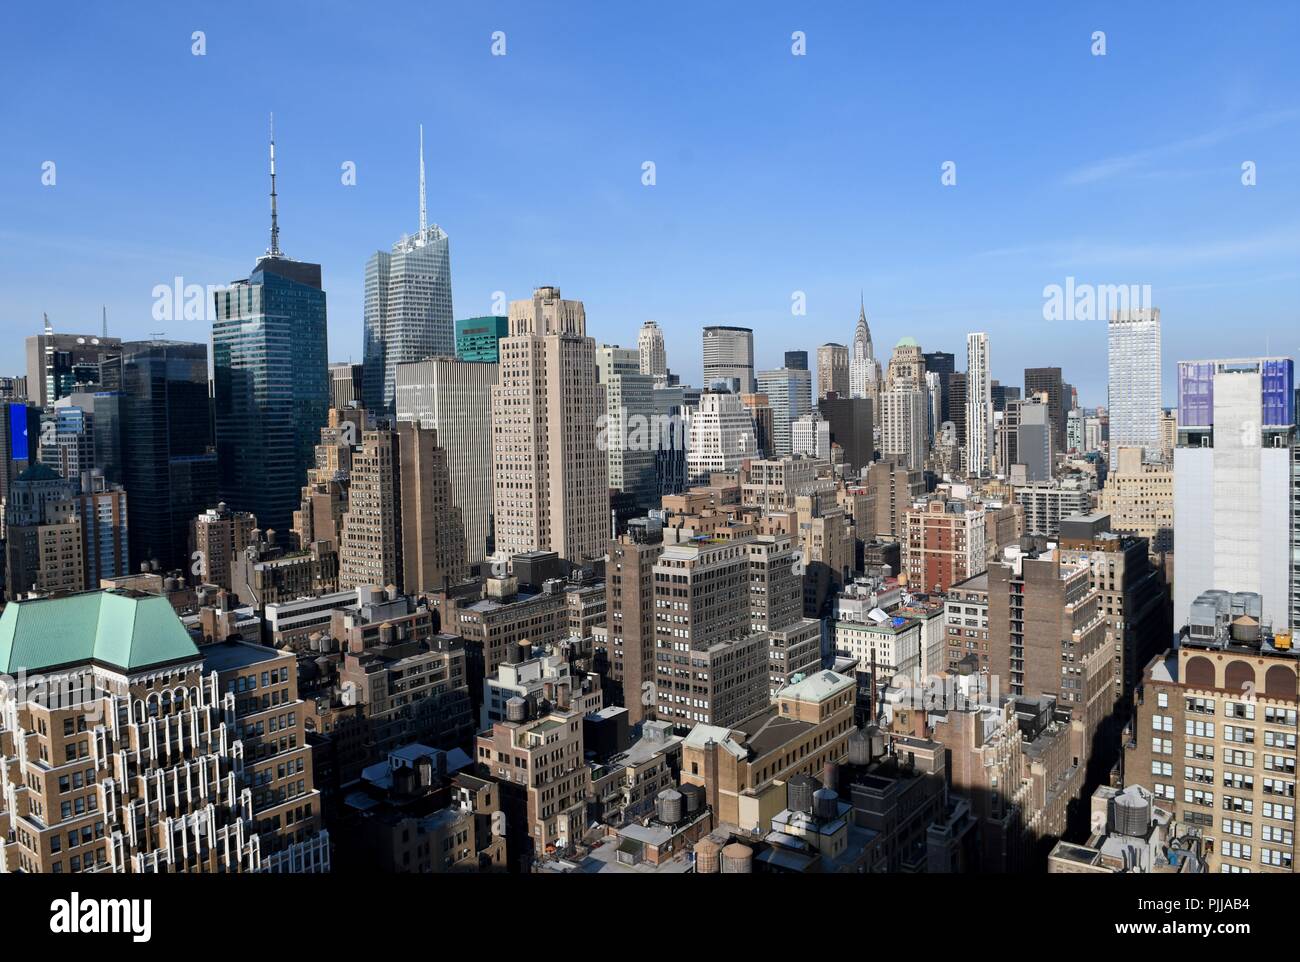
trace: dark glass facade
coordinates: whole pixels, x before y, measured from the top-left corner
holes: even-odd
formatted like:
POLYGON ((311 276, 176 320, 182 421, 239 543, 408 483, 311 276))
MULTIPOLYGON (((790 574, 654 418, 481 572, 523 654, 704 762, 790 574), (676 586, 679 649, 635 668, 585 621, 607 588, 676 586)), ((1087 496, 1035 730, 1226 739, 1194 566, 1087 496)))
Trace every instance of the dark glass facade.
POLYGON ((262 529, 273 528, 287 536, 307 472, 314 462, 314 447, 327 417, 330 395, 327 355, 326 296, 321 287, 320 266, 278 257, 262 257, 249 278, 215 293, 216 319, 213 326, 213 393, 215 438, 219 467, 219 496, 233 510, 253 512, 262 529))
POLYGON ((217 501, 217 464, 211 424, 208 373, 208 350, 206 344, 165 341, 142 341, 123 344, 121 412, 122 416, 123 482, 128 498, 131 571, 138 570, 140 563, 157 560, 161 570, 188 569, 188 533, 190 520, 217 501))

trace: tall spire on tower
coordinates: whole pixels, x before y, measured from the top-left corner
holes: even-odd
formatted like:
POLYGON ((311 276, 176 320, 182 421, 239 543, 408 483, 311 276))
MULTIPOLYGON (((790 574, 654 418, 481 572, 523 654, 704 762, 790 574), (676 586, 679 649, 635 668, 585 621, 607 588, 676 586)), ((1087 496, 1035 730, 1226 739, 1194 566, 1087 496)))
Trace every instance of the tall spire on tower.
POLYGON ((421 123, 419 130, 419 233, 422 238, 427 228, 427 215, 425 169, 423 142, 423 128, 421 123))
POLYGON ((275 187, 275 149, 273 112, 270 116, 270 146, 269 151, 271 190, 270 194, 271 210, 271 223, 270 246, 267 251, 267 255, 273 257, 282 256, 278 244, 277 197, 275 187))

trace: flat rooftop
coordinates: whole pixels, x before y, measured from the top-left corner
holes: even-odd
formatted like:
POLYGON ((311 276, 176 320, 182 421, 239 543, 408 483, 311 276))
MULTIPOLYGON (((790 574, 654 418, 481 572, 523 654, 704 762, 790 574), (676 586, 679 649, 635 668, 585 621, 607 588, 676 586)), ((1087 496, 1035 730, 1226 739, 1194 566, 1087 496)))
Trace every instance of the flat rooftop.
POLYGON ((207 669, 221 672, 243 668, 286 657, 286 653, 267 646, 238 641, 234 642, 226 641, 203 646, 199 649, 207 669))

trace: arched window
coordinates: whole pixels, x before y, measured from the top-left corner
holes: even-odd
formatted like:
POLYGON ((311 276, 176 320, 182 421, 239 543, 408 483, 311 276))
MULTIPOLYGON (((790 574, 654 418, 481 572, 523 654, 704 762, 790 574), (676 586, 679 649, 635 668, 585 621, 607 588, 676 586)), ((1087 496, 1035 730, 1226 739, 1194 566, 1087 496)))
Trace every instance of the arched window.
POLYGON ((1297 697, 1297 686, 1296 673, 1283 665, 1275 665, 1266 670, 1264 692, 1266 696, 1293 699, 1297 697))
POLYGON ((1213 664, 1208 657, 1200 656, 1195 656, 1187 660, 1184 671, 1185 677, 1182 681, 1189 686, 1203 688, 1215 688, 1215 672, 1213 664))
POLYGON ((1227 665, 1225 673, 1225 682, 1224 687, 1231 692, 1255 694, 1256 677, 1254 667, 1244 661, 1233 661, 1227 665))

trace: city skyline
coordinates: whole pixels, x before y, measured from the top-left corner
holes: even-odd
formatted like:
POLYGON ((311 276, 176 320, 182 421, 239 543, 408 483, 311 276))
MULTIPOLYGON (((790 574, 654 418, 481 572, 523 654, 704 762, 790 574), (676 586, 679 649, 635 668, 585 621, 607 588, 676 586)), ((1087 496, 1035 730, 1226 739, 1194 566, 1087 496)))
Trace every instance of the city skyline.
MULTIPOLYGON (((102 304, 115 337, 208 341, 209 322, 155 320, 153 289, 178 277, 205 288, 241 275, 266 234, 265 112, 277 110, 281 244, 293 256, 321 264, 330 301, 329 358, 361 361, 365 258, 410 227, 412 200, 411 143, 418 121, 437 118, 427 138, 430 218, 455 238, 458 317, 487 315, 543 284, 583 291, 596 342, 632 347, 646 318, 660 321, 673 373, 700 384, 699 329, 712 324, 753 327, 756 370, 777 368, 785 351, 850 342, 860 290, 879 351, 910 335, 926 350, 959 351, 966 332, 987 331, 994 346, 992 378, 1016 385, 1023 370, 1068 355, 1066 375, 1089 407, 1106 403, 1106 320, 1043 321, 1047 286, 1149 284, 1165 321, 1162 404, 1172 406, 1176 361, 1215 354, 1219 320, 1229 312, 1253 319, 1249 331, 1238 325, 1230 354, 1294 354, 1296 225, 1279 214, 1296 196, 1295 67, 1260 36, 1283 36, 1297 14, 1285 8, 1259 9, 1246 29, 1208 7, 1167 36, 1167 18, 1104 6, 1086 13, 1041 13, 1015 28, 993 28, 951 5, 921 23, 850 10, 809 14, 764 9, 744 25, 704 12, 691 32, 650 23, 634 45, 610 42, 629 26, 618 14, 592 9, 562 31, 522 6, 484 13, 449 10, 435 41, 461 81, 452 110, 425 96, 395 97, 355 121, 345 108, 388 75, 411 40, 372 24, 360 31, 363 53, 345 66, 300 65, 321 97, 250 100, 255 73, 244 69, 268 50, 256 35, 231 44, 233 14, 92 15, 71 31, 78 56, 56 82, 39 70, 43 40, 13 53, 19 95, 4 109, 24 137, 0 147, 0 181, 6 200, 8 319, 15 335, 37 334, 42 311, 60 332, 98 331, 102 304), (96 71, 97 96, 112 96, 117 81, 97 70, 101 49, 151 62, 140 69, 198 73, 147 103, 127 96, 113 131, 65 121, 65 104, 96 71), (1017 88, 1016 116, 970 118, 971 105, 1007 94, 1014 77, 993 65, 1003 45, 1015 45, 1022 70, 1039 70, 1044 90, 1017 88), (168 118, 203 111, 223 116, 221 150, 192 135, 159 135, 159 111, 168 118), (586 99, 588 109, 554 105, 580 70, 608 67, 609 86, 586 99), (492 150, 490 134, 536 118, 536 151, 492 150), (728 83, 702 55, 720 41, 742 60, 749 84, 728 83), (1179 58, 1191 47, 1231 74, 1215 86, 1179 58), (1146 137, 1127 150, 1113 145, 1117 118, 1138 117, 1146 137), (890 70, 921 53, 939 55, 900 90, 890 70), (670 82, 647 79, 664 57, 685 73, 670 82), (1090 54, 1092 30, 1107 31, 1106 56, 1090 54), (653 124, 627 120, 627 104, 641 104, 653 124), (1243 161, 1257 164, 1257 185, 1241 184, 1243 161), (505 57, 492 56, 492 33, 505 31, 505 57), (806 54, 791 55, 793 31, 806 33, 806 54), (941 184, 941 164, 955 163, 956 185, 941 184), (193 31, 204 30, 205 55, 191 53, 193 31), (53 187, 41 184, 45 160, 56 163, 53 187), (557 204, 565 213, 556 230, 543 227, 557 204), (697 86, 709 93, 688 104, 680 94, 697 86), (644 163, 654 163, 654 186, 642 185, 644 163), (828 88, 839 93, 821 105, 810 94, 828 88), (773 125, 760 105, 792 121, 773 125), (556 152, 576 137, 584 150, 556 152), (93 222, 98 244, 80 239, 93 222), (800 293, 808 313, 790 313, 800 293)), ((21 374, 21 356, 12 342, 0 356, 4 373, 21 374)), ((287 13, 272 10, 265 35, 276 36, 287 13)), ((21 12, 18 28, 38 26, 41 15, 21 12)))
MULTIPOLYGON (((232 0, 226 6, 21 13, 16 54, 1 50, 0 273, 10 334, 0 355, 0 877, 13 875, 20 932, 96 933, 150 940, 153 896, 98 898, 96 875, 532 875, 642 875, 892 876, 882 907, 905 923, 948 902, 939 884, 914 898, 918 875, 1152 875, 1136 901, 1122 880, 1052 922, 1083 934, 1250 934, 1253 918, 1286 919, 1230 879, 1231 898, 1159 898, 1178 875, 1294 874, 1300 708, 1300 298, 1300 70, 1296 0, 1240 11, 1199 0, 1176 6, 873 4, 533 5, 356 7, 334 0, 232 0)), ((338 891, 312 881, 259 902, 255 882, 230 918, 241 939, 300 917, 338 891)), ((156 918, 194 928, 204 904, 170 881, 156 918)), ((339 913, 328 938, 366 924, 339 913)))

